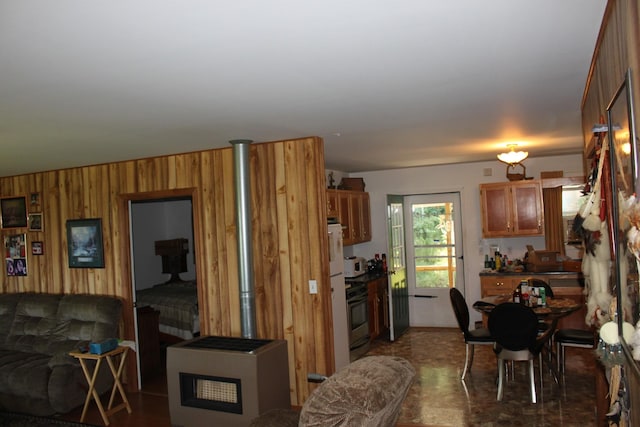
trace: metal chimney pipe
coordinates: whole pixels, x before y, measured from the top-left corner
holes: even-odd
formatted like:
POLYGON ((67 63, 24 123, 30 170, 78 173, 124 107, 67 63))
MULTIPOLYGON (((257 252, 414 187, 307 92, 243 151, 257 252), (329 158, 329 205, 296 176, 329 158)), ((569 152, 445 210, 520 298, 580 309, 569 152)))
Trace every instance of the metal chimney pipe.
POLYGON ((252 140, 239 140, 229 141, 233 147, 234 167, 234 178, 236 198, 237 237, 238 243, 238 264, 242 337, 250 339, 256 338, 255 304, 255 291, 253 271, 253 261, 251 215, 250 190, 249 159, 249 148, 252 140))

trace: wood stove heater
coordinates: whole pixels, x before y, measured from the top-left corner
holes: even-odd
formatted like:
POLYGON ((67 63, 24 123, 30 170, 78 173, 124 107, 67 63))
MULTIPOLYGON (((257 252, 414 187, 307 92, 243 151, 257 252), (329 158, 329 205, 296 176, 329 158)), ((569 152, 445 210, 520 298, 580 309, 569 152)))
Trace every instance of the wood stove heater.
POLYGON ((266 340, 213 336, 203 336, 167 347, 167 376, 171 422, 173 427, 190 427, 220 425, 246 426, 254 418, 270 409, 279 408, 290 409, 289 379, 287 345, 285 340, 266 340))

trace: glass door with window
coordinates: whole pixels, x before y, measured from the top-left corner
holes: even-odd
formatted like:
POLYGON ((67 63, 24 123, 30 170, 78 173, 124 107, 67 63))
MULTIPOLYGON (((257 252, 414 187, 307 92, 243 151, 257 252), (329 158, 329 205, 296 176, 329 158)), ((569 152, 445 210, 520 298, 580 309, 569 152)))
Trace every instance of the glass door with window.
POLYGON ((437 194, 406 196, 405 201, 405 219, 407 239, 406 249, 407 255, 407 277, 409 292, 412 296, 410 310, 410 322, 412 326, 456 327, 457 323, 449 300, 449 289, 456 286, 464 295, 464 275, 462 259, 462 237, 460 211, 460 193, 442 193, 437 194))
POLYGON ((406 264, 405 237, 403 196, 391 195, 387 195, 387 216, 389 231, 388 290, 389 298, 388 305, 389 309, 390 331, 390 340, 393 341, 399 338, 409 327, 409 313, 408 290, 406 276, 406 264))

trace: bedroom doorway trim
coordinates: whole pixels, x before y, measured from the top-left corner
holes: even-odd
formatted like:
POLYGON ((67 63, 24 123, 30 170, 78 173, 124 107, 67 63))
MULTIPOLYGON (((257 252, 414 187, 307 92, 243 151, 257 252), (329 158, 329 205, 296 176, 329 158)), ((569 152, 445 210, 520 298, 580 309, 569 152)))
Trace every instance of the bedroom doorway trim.
MULTIPOLYGON (((133 264, 133 235, 131 215, 131 208, 132 202, 179 199, 191 198, 193 212, 200 212, 200 202, 196 188, 181 188, 183 189, 166 190, 124 194, 120 194, 120 211, 122 215, 123 233, 126 237, 126 243, 122 249, 127 253, 122 258, 124 266, 122 266, 123 280, 128 281, 128 286, 124 284, 129 294, 125 297, 124 308, 127 312, 124 319, 125 336, 135 336, 135 351, 136 357, 127 359, 126 373, 128 378, 137 378, 137 388, 133 388, 133 381, 128 382, 128 391, 139 391, 142 387, 142 381, 140 373, 140 360, 137 313, 134 299, 135 291, 135 272, 133 264)), ((193 214, 193 249, 195 259, 200 259, 198 238, 201 227, 198 216, 193 214)), ((196 273, 196 279, 198 294, 198 305, 202 308, 202 300, 201 275, 196 273)), ((202 319, 200 319, 200 327, 202 330, 202 319)))

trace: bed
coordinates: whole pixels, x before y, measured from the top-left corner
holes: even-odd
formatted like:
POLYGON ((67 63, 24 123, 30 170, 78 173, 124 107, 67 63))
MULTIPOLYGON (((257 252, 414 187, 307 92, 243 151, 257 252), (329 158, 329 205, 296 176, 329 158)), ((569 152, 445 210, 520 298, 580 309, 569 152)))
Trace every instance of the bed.
POLYGON ((136 291, 136 307, 150 306, 159 311, 159 329, 161 334, 185 340, 198 336, 200 331, 199 320, 197 290, 196 281, 186 281, 178 280, 153 286, 153 287, 136 291))

